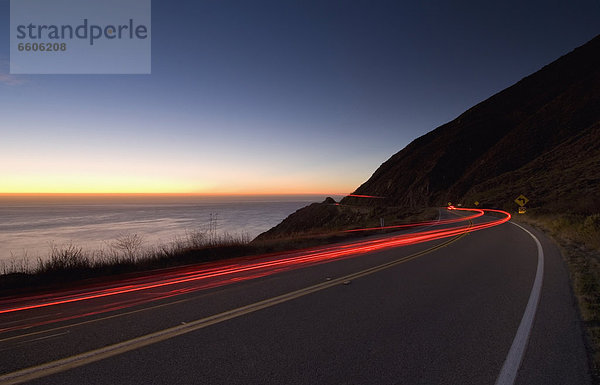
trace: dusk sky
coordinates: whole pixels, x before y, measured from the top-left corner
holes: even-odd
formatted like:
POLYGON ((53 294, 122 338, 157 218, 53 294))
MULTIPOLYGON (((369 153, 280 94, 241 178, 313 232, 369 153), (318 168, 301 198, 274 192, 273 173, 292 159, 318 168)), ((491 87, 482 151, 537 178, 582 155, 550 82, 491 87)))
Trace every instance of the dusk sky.
POLYGON ((0 193, 332 193, 349 193, 367 179, 383 161, 417 138, 600 34, 600 0, 586 0, 481 2, 477 1, 252 1, 156 0, 152 2, 152 75, 9 75, 9 0, 0 1, 0 193))

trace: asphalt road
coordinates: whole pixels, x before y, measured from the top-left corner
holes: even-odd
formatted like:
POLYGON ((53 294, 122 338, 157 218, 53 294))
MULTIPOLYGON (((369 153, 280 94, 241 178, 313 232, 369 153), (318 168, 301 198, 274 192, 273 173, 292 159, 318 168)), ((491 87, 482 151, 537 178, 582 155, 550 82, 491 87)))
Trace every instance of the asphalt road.
MULTIPOLYGON (((170 287, 169 296, 153 297, 150 290, 0 315, 0 371, 0 384, 29 378, 12 374, 31 367, 31 384, 494 384, 499 378, 527 309, 539 266, 538 248, 531 235, 510 222, 498 226, 458 236, 377 251, 317 264, 295 266, 289 269, 272 268, 267 274, 246 279, 236 275, 224 285, 209 286, 186 293, 187 281, 170 287), (139 301, 145 296, 153 300, 139 301)), ((590 384, 590 380, 582 334, 566 271, 557 247, 543 234, 528 228, 541 243, 543 258, 543 279, 531 329, 526 328, 526 348, 515 375, 515 384, 590 384)), ((489 215, 472 220, 476 224, 490 219, 489 215)))

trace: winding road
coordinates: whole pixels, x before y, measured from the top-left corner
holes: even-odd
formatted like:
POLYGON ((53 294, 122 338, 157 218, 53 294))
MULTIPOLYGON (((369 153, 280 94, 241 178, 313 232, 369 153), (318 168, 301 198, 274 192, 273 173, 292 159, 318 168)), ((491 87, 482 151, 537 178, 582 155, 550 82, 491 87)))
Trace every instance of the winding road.
POLYGON ((110 282, 94 281, 73 289, 24 297, 0 299, 0 384, 464 384, 590 384, 585 348, 567 273, 557 247, 542 233, 509 220, 511 216, 501 211, 469 209, 443 210, 439 220, 338 244, 287 253, 251 257, 119 277, 110 282))

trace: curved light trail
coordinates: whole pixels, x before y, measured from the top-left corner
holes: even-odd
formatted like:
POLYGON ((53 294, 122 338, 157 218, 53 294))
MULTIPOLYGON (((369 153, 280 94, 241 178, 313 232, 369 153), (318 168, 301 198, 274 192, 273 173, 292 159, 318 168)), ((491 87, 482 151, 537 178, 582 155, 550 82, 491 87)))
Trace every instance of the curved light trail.
MULTIPOLYGON (((442 225, 461 222, 468 221, 480 217, 484 215, 484 211, 478 209, 476 210, 467 210, 470 211, 475 211, 475 214, 465 217, 451 219, 419 222, 407 224, 386 226, 378 227, 364 228, 345 230, 342 232, 358 232, 365 231, 394 229, 418 227, 425 226, 442 225)), ((453 206, 450 210, 456 210, 453 206)))
MULTIPOLYGON (((124 279, 106 284, 40 295, 0 300, 0 316, 7 317, 12 315, 11 319, 0 320, 0 332, 26 328, 117 310, 186 293, 252 279, 285 271, 360 255, 371 252, 446 238, 499 225, 508 221, 511 217, 509 213, 498 210, 448 208, 452 210, 471 212, 470 215, 446 220, 422 222, 415 224, 383 227, 387 229, 422 226, 429 226, 430 230, 425 229, 408 234, 389 235, 384 238, 364 240, 338 245, 315 248, 276 255, 267 255, 178 268, 167 269, 138 277, 124 279), (71 304, 73 308, 61 309, 61 315, 44 319, 40 319, 27 323, 25 313, 38 309, 71 304), (473 219, 483 216, 485 212, 499 214, 499 217, 492 217, 480 223, 472 223, 473 219)), ((351 230, 356 231, 381 230, 379 227, 351 230)))
POLYGON ((360 194, 349 194, 346 196, 350 197, 367 198, 381 199, 385 199, 385 197, 380 196, 376 196, 360 194))

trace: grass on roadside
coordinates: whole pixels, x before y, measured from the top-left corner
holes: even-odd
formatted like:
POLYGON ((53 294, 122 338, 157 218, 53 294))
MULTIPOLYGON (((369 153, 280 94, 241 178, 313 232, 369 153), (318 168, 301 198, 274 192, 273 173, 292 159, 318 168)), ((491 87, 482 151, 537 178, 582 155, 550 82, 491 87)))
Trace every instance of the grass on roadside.
POLYGON ((166 244, 146 246, 143 237, 134 233, 124 233, 112 242, 106 244, 103 248, 91 250, 72 244, 57 245, 52 243, 47 258, 39 258, 33 263, 27 254, 7 261, 0 261, 0 296, 8 294, 33 290, 41 286, 73 283, 89 278, 150 270, 168 267, 235 257, 242 255, 250 251, 248 235, 215 234, 203 231, 187 232, 184 237, 179 237, 166 244))

